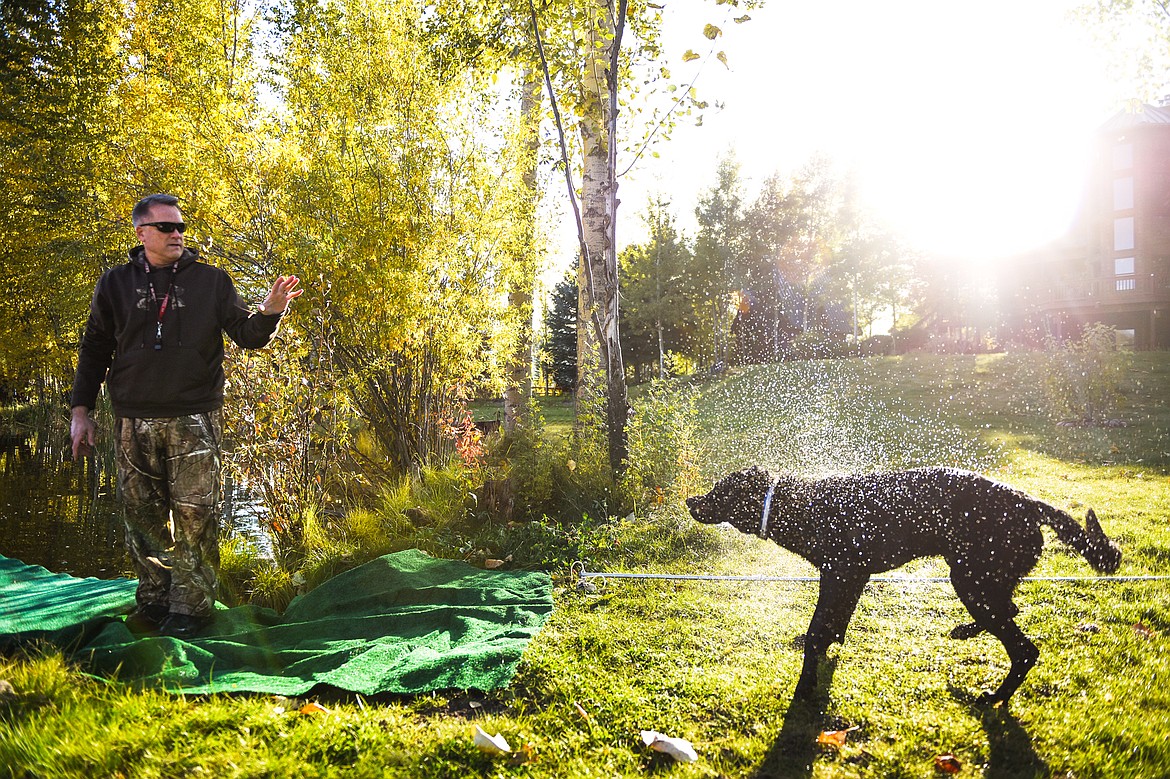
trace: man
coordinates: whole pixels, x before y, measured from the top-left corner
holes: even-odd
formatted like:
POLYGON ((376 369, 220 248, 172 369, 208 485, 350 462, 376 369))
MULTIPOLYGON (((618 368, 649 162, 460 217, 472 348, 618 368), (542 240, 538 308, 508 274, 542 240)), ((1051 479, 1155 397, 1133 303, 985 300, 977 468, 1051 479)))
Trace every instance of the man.
POLYGON ((197 634, 211 617, 217 584, 219 467, 225 333, 242 348, 266 347, 289 303, 303 292, 295 275, 278 277, 255 313, 239 298, 228 273, 199 261, 195 250, 185 246, 183 216, 173 195, 158 194, 143 198, 131 212, 138 245, 129 251, 130 261, 106 271, 96 285, 81 346, 72 395, 71 439, 74 458, 89 455, 95 442, 96 428, 90 415, 104 380, 114 412, 119 485, 124 503, 127 548, 138 576, 137 607, 128 622, 136 628, 184 639, 197 634))

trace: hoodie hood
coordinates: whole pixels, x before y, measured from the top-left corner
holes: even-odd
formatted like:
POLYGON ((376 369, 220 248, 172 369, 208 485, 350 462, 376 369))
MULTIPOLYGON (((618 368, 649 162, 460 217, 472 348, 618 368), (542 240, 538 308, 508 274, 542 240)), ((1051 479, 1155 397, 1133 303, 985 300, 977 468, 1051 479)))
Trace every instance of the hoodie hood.
MULTIPOLYGON (((184 251, 177 264, 176 272, 184 269, 199 260, 198 250, 190 247, 185 247, 184 251)), ((128 253, 131 263, 141 268, 146 261, 145 254, 145 250, 143 246, 139 245, 130 249, 128 253)))

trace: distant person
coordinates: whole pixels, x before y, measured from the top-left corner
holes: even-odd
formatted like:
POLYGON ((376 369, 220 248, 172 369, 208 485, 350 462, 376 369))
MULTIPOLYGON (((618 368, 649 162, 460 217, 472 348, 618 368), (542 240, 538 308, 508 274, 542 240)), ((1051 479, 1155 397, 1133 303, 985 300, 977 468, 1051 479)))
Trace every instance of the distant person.
POLYGON ((266 347, 291 301, 303 293, 296 276, 278 276, 256 313, 238 296, 228 273, 199 261, 196 250, 184 246, 185 224, 175 196, 158 193, 144 198, 132 210, 132 223, 140 245, 130 249, 128 262, 106 271, 96 285, 82 342, 72 393, 71 439, 74 459, 91 454, 97 429, 90 415, 104 380, 114 412, 119 484, 125 511, 126 545, 138 577, 137 607, 128 620, 133 628, 186 639, 197 634, 212 616, 217 585, 219 472, 224 374, 224 333, 243 349, 266 347))

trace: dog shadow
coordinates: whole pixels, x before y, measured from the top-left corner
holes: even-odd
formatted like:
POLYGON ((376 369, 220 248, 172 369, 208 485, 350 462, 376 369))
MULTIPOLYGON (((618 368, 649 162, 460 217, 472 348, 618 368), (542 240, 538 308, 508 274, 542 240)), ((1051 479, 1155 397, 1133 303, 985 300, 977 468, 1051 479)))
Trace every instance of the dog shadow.
POLYGON ((969 692, 947 685, 951 695, 978 718, 988 738, 989 750, 988 764, 983 774, 987 779, 1020 779, 1050 775, 1050 767, 1035 751, 1032 738, 1027 730, 1011 712, 1007 704, 995 706, 982 702, 969 692))
POLYGON ((753 775, 753 779, 793 779, 812 776, 813 764, 821 751, 816 739, 825 728, 825 717, 829 700, 828 692, 837 663, 836 658, 831 657, 821 661, 817 687, 813 697, 807 699, 794 695, 785 713, 782 728, 771 748, 753 775))
MULTIPOLYGON (((781 730, 769 751, 753 775, 753 779, 797 779, 812 776, 814 763, 823 751, 816 741, 821 732, 829 727, 826 720, 832 676, 836 666, 836 660, 832 658, 822 662, 816 695, 809 700, 794 696, 785 713, 781 730)), ((988 779, 1029 779, 1050 774, 1049 765, 1035 752, 1031 735, 1006 706, 993 706, 981 703, 977 696, 950 686, 950 693, 979 719, 988 739, 989 749, 988 763, 982 775, 988 779)))

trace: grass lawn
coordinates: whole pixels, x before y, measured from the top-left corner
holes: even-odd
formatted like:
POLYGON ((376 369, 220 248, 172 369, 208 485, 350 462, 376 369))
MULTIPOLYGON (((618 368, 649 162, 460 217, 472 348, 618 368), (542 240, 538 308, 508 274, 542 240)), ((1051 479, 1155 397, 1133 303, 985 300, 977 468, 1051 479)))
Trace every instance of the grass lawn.
MULTIPOLYGON (((864 594, 844 645, 832 649, 815 702, 791 702, 802 654, 797 641, 813 612, 815 583, 593 580, 589 590, 560 570, 553 616, 530 646, 512 687, 486 695, 435 695, 404 699, 319 698, 330 714, 299 714, 304 702, 262 696, 185 699, 90 678, 49 650, 0 660, 0 675, 14 690, 0 693, 0 776, 203 776, 602 777, 652 775, 687 777, 1170 777, 1170 582, 1023 582, 1017 594, 1022 629, 1041 647, 1040 661, 1007 707, 984 709, 974 703, 979 692, 997 686, 1009 667, 1001 645, 986 634, 962 643, 945 637, 966 615, 948 584, 917 582, 872 584, 864 594), (681 765, 642 746, 643 728, 689 739, 700 758, 681 765), (520 748, 520 760, 485 755, 471 744, 475 724, 520 748), (818 746, 821 732, 848 730, 843 746, 818 746)), ((750 367, 717 381, 690 383, 701 418, 709 478, 752 463, 809 475, 940 464, 979 469, 1082 517, 1091 506, 1125 553, 1120 575, 1170 573, 1170 354, 1138 354, 1125 389, 1124 428, 1060 427, 1047 417, 1028 356, 918 356, 750 367)), ((811 566, 775 546, 721 528, 698 526, 677 505, 597 528, 586 563, 591 570, 729 574, 813 574, 811 566)), ((1050 542, 1034 575, 1092 575, 1091 567, 1045 532, 1050 542)), ((910 565, 907 574, 945 574, 936 560, 910 565)))

